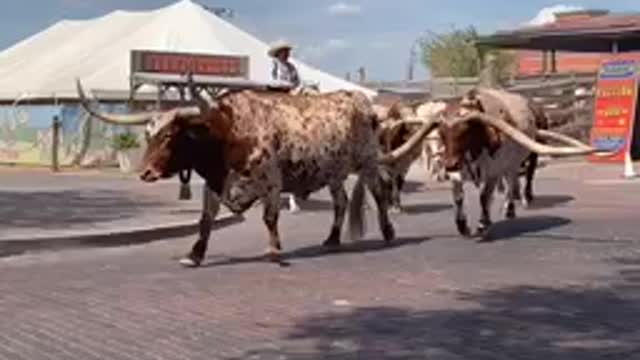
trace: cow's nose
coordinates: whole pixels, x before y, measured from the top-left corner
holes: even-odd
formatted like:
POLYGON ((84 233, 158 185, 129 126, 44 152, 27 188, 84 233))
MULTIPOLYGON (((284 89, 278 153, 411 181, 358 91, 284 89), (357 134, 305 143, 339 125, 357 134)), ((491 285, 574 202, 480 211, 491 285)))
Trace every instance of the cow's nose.
POLYGON ((157 180, 159 178, 157 174, 153 169, 148 168, 144 170, 143 170, 141 174, 140 173, 140 178, 142 181, 149 182, 153 182, 157 180))

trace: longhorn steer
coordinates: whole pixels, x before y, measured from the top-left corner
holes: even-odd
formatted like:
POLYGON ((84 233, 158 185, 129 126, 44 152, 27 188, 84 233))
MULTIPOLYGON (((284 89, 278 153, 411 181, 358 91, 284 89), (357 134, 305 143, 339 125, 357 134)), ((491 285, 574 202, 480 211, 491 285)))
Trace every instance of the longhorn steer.
POLYGON ((521 164, 532 153, 555 156, 582 155, 594 153, 596 150, 571 138, 537 129, 536 117, 527 99, 519 95, 500 90, 479 88, 469 91, 463 98, 458 106, 449 110, 446 121, 442 121, 438 129, 445 147, 444 166, 452 182, 452 191, 455 208, 455 218, 458 231, 464 236, 471 235, 463 205, 464 201, 463 181, 472 180, 480 189, 480 202, 482 213, 476 235, 485 237, 491 224, 490 208, 495 188, 501 178, 505 178, 507 187, 505 206, 505 216, 513 219, 516 215, 514 200, 519 189, 518 177, 521 164), (535 138, 551 138, 562 141, 570 145, 566 147, 552 147, 537 142, 535 138))
MULTIPOLYGON (((409 140, 418 130, 415 123, 403 121, 412 118, 432 119, 437 118, 438 114, 446 107, 445 102, 409 103, 398 101, 388 108, 377 105, 374 108, 381 122, 380 139, 381 146, 385 152, 393 151, 409 140)), ((388 167, 392 182, 392 211, 402 212, 401 198, 400 194, 405 182, 406 175, 414 162, 427 153, 429 162, 427 171, 437 170, 438 160, 440 153, 439 141, 437 132, 435 130, 423 138, 422 144, 411 151, 400 161, 395 162, 388 167)))
MULTIPOLYGON (((358 180, 352 197, 356 204, 362 205, 365 186, 372 192, 377 203, 379 226, 385 241, 390 242, 394 237, 394 229, 388 217, 389 185, 381 169, 381 164, 390 164, 400 160, 415 147, 432 125, 428 125, 407 143, 392 153, 382 155, 377 139, 375 115, 367 98, 359 92, 339 91, 320 95, 308 96, 269 92, 243 91, 226 94, 210 104, 193 91, 199 107, 178 108, 170 111, 123 115, 97 113, 88 106, 78 81, 78 91, 86 110, 102 120, 122 124, 148 124, 148 145, 143 162, 141 178, 148 183, 175 175, 180 170, 192 168, 206 180, 207 187, 220 197, 223 204, 236 213, 243 213, 258 199, 262 200, 264 208, 263 219, 269 234, 269 254, 273 260, 279 259, 281 247, 278 225, 280 193, 287 192, 302 196, 328 186, 334 202, 334 219, 330 233, 323 245, 336 248, 340 243, 340 234, 349 201, 343 183, 350 173, 357 173, 358 180)), ((188 256, 180 261, 184 266, 199 266, 206 252, 212 220, 205 207, 202 215, 200 236, 188 256)), ((359 236, 363 230, 362 206, 351 206, 350 227, 353 236, 359 236)))
MULTIPOLYGON (((402 108, 397 104, 392 106, 382 115, 378 113, 379 118, 381 121, 381 130, 379 134, 379 140, 382 147, 383 151, 388 152, 398 148, 403 144, 411 137, 412 133, 409 125, 402 122, 402 108)), ((402 212, 400 193, 403 187, 406 175, 411 165, 420 155, 421 151, 421 147, 416 147, 404 159, 393 164, 388 167, 391 179, 392 190, 391 197, 391 210, 395 212, 402 212)))
MULTIPOLYGON (((525 183, 523 194, 516 194, 516 199, 522 201, 523 206, 527 207, 534 201, 533 186, 533 181, 538 165, 539 155, 533 151, 523 162, 519 174, 520 177, 524 177, 525 183)), ((536 127, 539 130, 549 130, 549 120, 544 111, 541 105, 531 102, 529 104, 532 113, 535 117, 536 127)), ((505 185, 503 180, 498 183, 498 189, 500 192, 504 192, 505 185)), ((538 139, 542 143, 547 143, 544 139, 538 139)))

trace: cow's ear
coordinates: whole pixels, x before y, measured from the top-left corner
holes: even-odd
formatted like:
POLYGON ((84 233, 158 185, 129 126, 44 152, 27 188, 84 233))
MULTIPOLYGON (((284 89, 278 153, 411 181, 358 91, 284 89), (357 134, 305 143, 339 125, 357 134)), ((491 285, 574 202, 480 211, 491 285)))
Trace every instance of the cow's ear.
POLYGON ((485 109, 480 98, 476 98, 474 102, 474 107, 475 107, 477 111, 485 113, 485 109))
POLYGON ((391 106, 387 112, 387 118, 392 119, 400 119, 402 114, 401 115, 400 103, 398 102, 391 106))

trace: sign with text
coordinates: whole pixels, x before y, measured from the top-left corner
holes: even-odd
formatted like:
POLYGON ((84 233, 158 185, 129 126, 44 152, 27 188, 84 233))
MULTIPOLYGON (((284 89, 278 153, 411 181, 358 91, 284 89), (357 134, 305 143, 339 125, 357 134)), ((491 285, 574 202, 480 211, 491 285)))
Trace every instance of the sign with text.
POLYGON ((623 162, 625 154, 630 148, 635 120, 637 100, 637 92, 638 80, 637 63, 633 60, 616 57, 603 61, 598 78, 594 109, 594 121, 591 133, 591 145, 598 149, 614 152, 614 156, 603 158, 592 156, 590 160, 596 162, 623 162))
POLYGON ((168 74, 185 74, 189 72, 200 75, 240 78, 248 79, 249 58, 245 56, 198 54, 137 50, 133 50, 131 54, 131 74, 142 72, 168 74))

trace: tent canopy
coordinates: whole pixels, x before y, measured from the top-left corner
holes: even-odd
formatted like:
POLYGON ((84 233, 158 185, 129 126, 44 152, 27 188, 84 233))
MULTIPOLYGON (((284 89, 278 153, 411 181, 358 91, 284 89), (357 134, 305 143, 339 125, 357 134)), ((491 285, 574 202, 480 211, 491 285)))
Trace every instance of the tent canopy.
MULTIPOLYGON (((115 11, 105 16, 89 20, 64 20, 33 36, 22 41, 0 53, 0 102, 35 99, 56 99, 77 100, 75 81, 78 77, 85 87, 100 99, 100 94, 109 94, 110 98, 128 99, 130 87, 130 50, 148 50, 225 55, 249 56, 249 81, 270 82, 272 60, 267 56, 268 45, 234 26, 189 0, 182 0, 167 7, 145 12, 115 11)), ((375 96, 375 92, 308 66, 297 60, 293 60, 303 81, 318 82, 321 92, 343 89, 364 91, 368 96, 375 96)), ((148 87, 140 89, 141 93, 156 90, 148 87)))
POLYGON ((608 15, 580 18, 550 23, 540 26, 530 26, 511 31, 500 31, 490 36, 482 37, 476 45, 501 48, 542 50, 558 50, 578 52, 612 52, 616 46, 618 51, 623 52, 640 50, 640 15, 625 15, 608 15))

